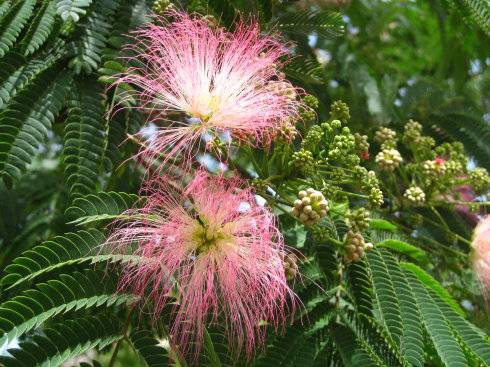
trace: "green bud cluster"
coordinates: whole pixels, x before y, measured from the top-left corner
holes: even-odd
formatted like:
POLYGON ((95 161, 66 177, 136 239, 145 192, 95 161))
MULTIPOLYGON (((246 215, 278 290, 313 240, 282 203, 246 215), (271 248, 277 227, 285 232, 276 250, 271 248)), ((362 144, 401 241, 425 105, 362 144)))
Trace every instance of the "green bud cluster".
POLYGON ((449 160, 445 162, 446 171, 446 175, 450 178, 455 178, 459 175, 461 175, 464 173, 464 169, 461 163, 461 162, 454 160, 449 160))
POLYGON ((413 152, 418 156, 424 158, 433 158, 434 154, 433 153, 433 149, 436 144, 435 140, 431 137, 427 136, 423 136, 419 137, 416 143, 410 146, 411 147, 413 152))
POLYGON ((445 157, 449 160, 453 160, 458 161, 462 164, 463 168, 467 166, 468 160, 464 151, 464 145, 459 142, 454 142, 452 143, 444 143, 434 149, 437 156, 445 157))
POLYGON ((361 183, 361 187, 365 192, 369 191, 373 187, 379 187, 379 181, 377 177, 375 172, 371 170, 369 171, 365 168, 360 166, 355 168, 354 173, 354 178, 356 181, 361 183))
POLYGON ((301 170, 302 173, 309 174, 314 171, 315 163, 313 154, 310 150, 302 149, 293 153, 291 160, 289 164, 301 170))
MULTIPOLYGON (((359 149, 368 149, 367 137, 359 135, 354 135, 347 126, 343 126, 343 122, 338 119, 333 119, 311 127, 306 134, 301 144, 301 151, 292 154, 289 165, 299 168, 302 173, 306 175, 315 173, 315 168, 324 164, 328 164, 333 166, 342 165, 346 168, 353 169, 360 164, 361 158, 359 149)), ((343 102, 338 101, 333 105, 337 113, 332 114, 344 118, 348 117, 347 111, 343 102), (344 110, 343 114, 339 113, 344 110)), ((317 104, 310 101, 308 103, 313 106, 317 104)), ((335 180, 335 177, 328 177, 329 180, 335 180)), ((346 177, 347 180, 351 177, 346 177)))
POLYGON ((421 137, 422 129, 422 125, 418 122, 411 119, 405 124, 404 128, 404 132, 402 137, 402 141, 406 144, 408 145, 417 144, 419 140, 421 137))
POLYGON ((324 184, 324 186, 322 188, 322 192, 326 198, 333 200, 341 189, 339 186, 330 184, 324 184))
POLYGON ((250 183, 255 192, 259 193, 263 193, 267 191, 268 186, 268 182, 269 181, 258 178, 255 178, 251 180, 251 183, 250 183))
POLYGON ((345 126, 343 128, 340 120, 333 120, 329 122, 325 122, 320 125, 325 137, 323 146, 324 148, 322 156, 324 156, 327 161, 334 161, 345 164, 347 167, 352 168, 360 164, 360 159, 357 153, 355 136, 351 133, 349 128, 345 126))
POLYGON ((303 122, 307 123, 311 123, 315 121, 316 117, 316 114, 314 110, 307 108, 301 108, 299 112, 300 118, 303 122))
POLYGON ((371 206, 375 208, 379 207, 384 203, 384 199, 382 191, 378 188, 377 187, 373 187, 370 191, 368 197, 369 202, 371 206))
POLYGON ((287 280, 290 280, 295 278, 298 272, 298 263, 297 265, 298 258, 294 254, 290 253, 284 257, 284 268, 285 276, 287 280))
POLYGON ((419 187, 417 186, 411 186, 405 191, 404 196, 407 200, 414 204, 422 204, 425 202, 426 198, 425 192, 419 187))
POLYGON ((370 219, 370 214, 368 210, 364 208, 358 208, 353 210, 349 210, 346 215, 346 221, 350 229, 354 232, 361 232, 369 227, 370 219))
POLYGON ((389 171, 394 171, 394 169, 400 165, 403 160, 399 151, 393 148, 387 148, 378 153, 375 159, 375 161, 382 170, 389 171))
POLYGON ((484 168, 477 167, 472 171, 470 172, 470 176, 471 184, 477 193, 478 192, 482 192, 486 191, 490 189, 490 177, 488 171, 484 168))
POLYGON ((336 130, 340 129, 342 126, 342 122, 339 120, 331 120, 333 121, 321 123, 321 126, 325 133, 327 137, 330 137, 335 136, 336 132, 336 130))
POLYGON ((358 133, 355 133, 354 135, 356 151, 359 154, 361 154, 369 151, 370 144, 369 144, 367 135, 362 135, 358 133))
POLYGON ((313 147, 318 145, 321 141, 323 137, 323 132, 322 128, 318 125, 313 125, 309 130, 302 142, 301 145, 303 148, 306 147, 313 147))
POLYGON ((352 231, 348 231, 345 238, 343 251, 344 255, 343 258, 344 262, 348 264, 352 262, 356 262, 360 260, 364 255, 366 251, 373 249, 373 243, 366 243, 364 237, 360 233, 356 233, 352 231))
POLYGON ((375 133, 375 135, 374 140, 381 145, 381 148, 384 149, 394 148, 396 146, 397 140, 397 135, 395 131, 391 129, 384 127, 383 127, 375 133))
MULTIPOLYGON (((340 196, 348 196, 349 192, 344 191, 344 185, 349 185, 348 191, 353 186, 360 188, 364 195, 352 195, 368 200, 371 207, 380 206, 383 202, 383 195, 379 188, 379 183, 374 172, 369 172, 360 166, 361 159, 367 160, 369 156, 369 145, 367 136, 353 133, 346 124, 350 118, 348 106, 341 101, 335 101, 331 107, 331 116, 329 120, 311 126, 304 136, 300 150, 290 155, 289 163, 291 167, 297 168, 297 172, 293 172, 294 176, 298 172, 308 179, 312 176, 322 183, 321 191, 330 201, 340 196)), ((308 108, 317 106, 315 102, 308 102, 308 108)), ((303 222, 310 224, 310 219, 303 218, 303 222)), ((299 218, 301 208, 298 207, 296 215, 299 218)))
POLYGON ((291 212, 293 216, 297 218, 306 225, 312 225, 318 222, 327 215, 328 209, 328 202, 320 191, 318 191, 312 188, 309 188, 306 190, 299 191, 298 195, 298 199, 294 201, 294 206, 291 212))
POLYGON ((349 121, 350 117, 350 113, 349 108, 346 103, 340 100, 339 100, 332 102, 330 109, 330 114, 332 119, 336 119, 342 121, 340 122, 346 123, 349 121))
POLYGON ((314 121, 315 121, 316 117, 315 109, 319 107, 319 102, 317 98, 315 96, 311 95, 306 95, 302 100, 304 104, 304 107, 300 108, 299 114, 302 121, 306 123, 310 123, 314 121))
POLYGON ((369 171, 365 168, 359 166, 354 169, 354 179, 358 182, 360 182, 361 189, 368 195, 368 199, 370 206, 375 208, 379 207, 384 203, 384 199, 383 194, 379 187, 379 181, 374 171, 369 171))
POLYGON ((156 0, 153 4, 152 8, 153 12, 154 12, 159 15, 163 15, 166 11, 168 11, 174 7, 174 5, 168 0, 156 0))
POLYGON ((343 160, 346 165, 351 168, 352 168, 359 165, 361 160, 359 156, 355 154, 349 154, 345 156, 343 160))
POLYGON ((324 133, 325 138, 325 142, 328 146, 328 143, 338 134, 338 130, 341 128, 342 124, 339 120, 333 120, 329 122, 324 122, 320 125, 324 133))
POLYGON ((446 163, 443 159, 437 160, 426 160, 422 165, 423 170, 426 176, 430 178, 434 177, 435 176, 441 176, 445 174, 446 172, 446 163))
POLYGON ((304 104, 312 109, 317 109, 319 106, 319 101, 315 96, 311 95, 305 95, 307 96, 303 97, 303 102, 304 104))
POLYGON ((292 120, 288 120, 284 122, 284 123, 280 128, 278 134, 276 138, 278 142, 283 142, 281 143, 289 142, 293 141, 297 136, 298 132, 293 121, 292 120))
POLYGON ((328 153, 328 158, 331 160, 337 160, 342 161, 350 152, 354 151, 355 147, 355 137, 348 132, 347 133, 343 131, 341 135, 336 135, 333 140, 332 144, 330 146, 330 150, 328 153))
POLYGON ((344 170, 341 168, 336 168, 332 170, 330 174, 330 179, 334 181, 341 181, 347 178, 345 170, 344 170))
POLYGON ((327 227, 316 224, 311 227, 311 233, 314 241, 318 243, 322 243, 327 241, 329 238, 331 234, 330 230, 327 227))

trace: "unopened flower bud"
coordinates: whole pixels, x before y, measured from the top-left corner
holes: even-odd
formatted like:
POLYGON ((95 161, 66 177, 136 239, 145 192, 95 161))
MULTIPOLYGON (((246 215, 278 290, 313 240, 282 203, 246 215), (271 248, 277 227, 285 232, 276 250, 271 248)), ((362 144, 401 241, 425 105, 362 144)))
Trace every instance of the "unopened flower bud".
POLYGON ((350 113, 349 108, 346 103, 340 100, 336 101, 335 101, 331 104, 330 113, 332 118, 335 119, 342 121, 343 123, 347 123, 350 118, 350 113))
POLYGON ((378 188, 376 187, 374 187, 370 190, 369 195, 369 202, 372 207, 379 207, 384 203, 384 199, 382 191, 378 188))
POLYGON ((488 171, 484 168, 478 167, 471 171, 470 176, 471 183, 474 189, 478 192, 482 192, 488 190, 490 187, 490 177, 488 171))
POLYGON ((398 150, 394 149, 385 149, 378 153, 375 159, 376 163, 380 166, 381 169, 388 171, 393 171, 397 167, 398 167, 403 160, 398 150))
POLYGON ((330 235, 330 231, 327 227, 319 225, 315 225, 311 227, 311 231, 314 241, 320 243, 327 241, 330 235))
POLYGON ((267 180, 265 180, 258 178, 256 178, 251 180, 251 185, 253 188, 255 192, 260 193, 266 192, 268 187, 268 183, 267 180))
POLYGON ((421 204, 425 202, 426 198, 426 196, 424 192, 420 187, 416 186, 411 186, 405 191, 404 196, 407 199, 414 204, 421 204))
POLYGON ((425 174, 430 177, 433 176, 441 176, 445 174, 446 170, 445 160, 439 157, 435 157, 437 158, 433 160, 426 160, 423 164, 422 166, 425 174))
POLYGON ((298 134, 298 132, 293 121, 291 119, 286 119, 280 128, 279 129, 276 138, 280 142, 291 142, 295 139, 298 134))
POLYGON ((317 125, 313 125, 310 129, 301 143, 302 147, 306 148, 310 148, 318 145, 322 139, 323 135, 323 131, 321 127, 317 125))
POLYGON ((291 253, 288 253, 284 258, 284 267, 285 275, 287 280, 290 280, 295 278, 298 272, 298 263, 297 265, 298 260, 297 256, 291 253))
POLYGON ((330 126, 335 129, 340 129, 342 125, 342 122, 339 120, 336 119, 331 121, 330 126))
POLYGON ((298 199, 294 201, 294 206, 291 212, 291 214, 297 218, 302 222, 307 225, 312 225, 319 221, 319 220, 327 215, 328 209, 328 202, 325 198, 322 193, 312 188, 308 188, 306 191, 302 190, 298 193, 298 199))
POLYGON ((153 3, 152 10, 157 14, 162 15, 174 8, 174 5, 168 0, 157 0, 153 3))
POLYGON ((411 119, 406 123, 404 130, 403 138, 403 142, 407 144, 412 144, 418 142, 421 136, 422 129, 422 125, 418 122, 411 119))
POLYGON ((314 109, 318 108, 319 104, 319 101, 315 96, 311 95, 305 95, 307 96, 303 97, 303 101, 305 104, 306 105, 311 108, 314 109))
POLYGON ((355 232, 361 232, 369 227, 370 219, 370 214, 368 210, 364 208, 358 208, 347 213, 346 218, 347 223, 351 229, 355 232))
POLYGON ((374 139, 377 143, 382 144, 384 144, 387 148, 391 147, 391 148, 395 147, 397 139, 396 138, 396 133, 394 130, 384 127, 383 127, 375 133, 375 135, 374 139))
POLYGON ((289 164, 300 169, 303 173, 307 174, 313 171, 315 164, 313 154, 310 150, 302 149, 293 153, 291 160, 289 164))
POLYGON ((352 231, 348 231, 345 238, 344 243, 343 252, 344 254, 343 258, 345 263, 349 263, 358 261, 364 256, 365 252, 371 250, 374 246, 370 243, 366 243, 363 236, 359 233, 356 233, 352 231))

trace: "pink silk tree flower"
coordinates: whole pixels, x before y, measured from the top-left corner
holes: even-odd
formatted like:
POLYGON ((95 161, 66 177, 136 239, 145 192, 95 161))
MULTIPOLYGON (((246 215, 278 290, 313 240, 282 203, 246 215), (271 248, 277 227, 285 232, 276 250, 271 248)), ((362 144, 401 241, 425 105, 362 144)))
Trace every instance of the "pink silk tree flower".
POLYGON ((484 297, 488 300, 488 296, 490 295, 490 215, 487 215, 475 228, 473 241, 472 245, 473 249, 473 254, 472 258, 473 262, 473 266, 482 284, 484 297))
POLYGON ((288 313, 294 314, 297 302, 295 295, 287 284, 284 266, 286 253, 282 237, 270 210, 256 203, 253 193, 240 179, 229 179, 209 175, 201 169, 184 189, 171 188, 159 178, 149 184, 146 205, 141 209, 134 209, 126 213, 130 219, 119 224, 104 246, 115 253, 125 252, 132 245, 137 244, 133 254, 141 258, 139 263, 125 266, 119 286, 121 290, 131 290, 152 305, 154 319, 158 318, 167 305, 173 310, 174 320, 170 331, 171 339, 181 353, 198 352, 201 346, 205 325, 223 324, 232 349, 238 352, 244 349, 249 357, 253 354, 256 346, 263 346, 265 335, 265 323, 278 329, 285 325, 288 313))
POLYGON ((274 35, 262 35, 256 22, 239 22, 233 32, 210 27, 207 20, 178 12, 172 12, 167 15, 172 21, 155 17, 159 25, 148 23, 132 33, 134 43, 126 47, 131 55, 127 60, 132 66, 117 78, 113 85, 129 84, 133 89, 126 92, 126 97, 136 103, 136 107, 147 112, 149 123, 156 125, 156 131, 152 139, 140 151, 141 155, 151 160, 158 158, 170 163, 176 158, 179 163, 191 162, 200 146, 208 150, 213 144, 206 144, 205 139, 218 139, 225 136, 225 144, 232 139, 237 143, 245 143, 255 145, 268 145, 288 121, 299 118, 299 110, 303 105, 297 97, 297 91, 283 76, 279 70, 280 58, 286 55, 287 50, 274 35))

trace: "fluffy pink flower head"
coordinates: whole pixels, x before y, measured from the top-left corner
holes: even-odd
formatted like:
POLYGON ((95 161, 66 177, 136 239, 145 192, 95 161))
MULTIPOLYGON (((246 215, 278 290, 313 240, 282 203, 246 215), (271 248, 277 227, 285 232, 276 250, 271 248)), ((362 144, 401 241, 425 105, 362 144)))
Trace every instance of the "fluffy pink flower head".
POLYGON ((285 325, 287 311, 295 312, 295 295, 286 282, 284 267, 284 245, 273 216, 268 209, 256 203, 252 192, 239 179, 225 179, 199 171, 184 190, 170 189, 160 181, 154 181, 145 208, 128 212, 131 219, 118 228, 106 242, 113 251, 124 251, 132 242, 137 244, 136 254, 142 258, 137 265, 127 266, 123 274, 120 285, 122 289, 130 289, 152 303, 155 318, 176 298, 173 308, 175 316, 171 330, 171 336, 178 349, 185 353, 199 351, 205 326, 223 322, 231 345, 237 352, 244 348, 249 356, 254 353, 254 346, 264 343, 265 331, 263 321, 277 328, 285 325))
POLYGON ((490 215, 488 215, 476 226, 474 233, 474 237, 472 245, 474 251, 473 256, 473 266, 482 284, 484 296, 488 299, 490 292, 490 215))
POLYGON ((280 58, 286 54, 286 49, 274 36, 261 34, 257 22, 238 23, 232 33, 220 28, 211 28, 206 19, 189 17, 186 13, 173 12, 168 14, 172 21, 156 18, 161 25, 148 23, 133 33, 134 44, 127 47, 133 55, 129 59, 130 63, 140 65, 130 68, 117 79, 115 85, 127 83, 134 87, 133 92, 128 92, 127 97, 136 101, 138 107, 148 112, 148 120, 157 126, 156 136, 140 153, 152 159, 158 157, 168 160, 175 158, 188 162, 193 158, 197 149, 201 146, 206 149, 203 139, 211 137, 230 136, 238 143, 245 142, 252 144, 269 144, 289 118, 297 118, 299 109, 302 105, 296 97, 296 89, 279 73, 280 58))

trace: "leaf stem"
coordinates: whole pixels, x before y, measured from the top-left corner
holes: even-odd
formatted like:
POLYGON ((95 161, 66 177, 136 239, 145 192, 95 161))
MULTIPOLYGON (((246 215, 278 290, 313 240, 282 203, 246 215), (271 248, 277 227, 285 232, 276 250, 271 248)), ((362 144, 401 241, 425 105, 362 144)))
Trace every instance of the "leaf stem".
POLYGON ((123 337, 118 340, 110 360, 108 367, 113 367, 117 357, 122 341, 126 339, 127 337, 127 333, 131 322, 131 318, 135 307, 133 306, 130 310, 126 321, 124 325, 123 332, 123 337))

